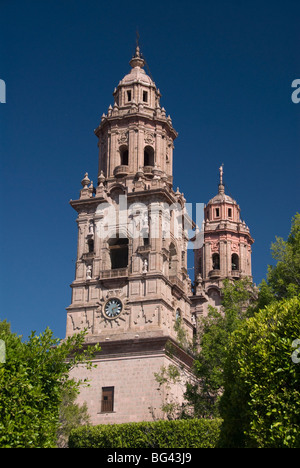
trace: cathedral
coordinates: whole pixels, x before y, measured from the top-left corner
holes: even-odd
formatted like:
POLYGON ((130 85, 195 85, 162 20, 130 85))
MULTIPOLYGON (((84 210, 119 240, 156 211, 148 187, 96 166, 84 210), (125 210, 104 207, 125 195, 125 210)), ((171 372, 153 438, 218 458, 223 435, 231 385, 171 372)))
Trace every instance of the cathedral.
POLYGON ((162 405, 170 397, 182 403, 184 389, 181 385, 159 386, 154 376, 171 365, 176 366, 185 379, 193 378, 191 372, 193 358, 179 342, 176 324, 180 325, 187 340, 192 341, 197 329, 198 318, 207 312, 209 305, 220 307, 222 282, 227 278, 237 279, 246 276, 251 277, 251 248, 253 241, 248 228, 240 217, 240 208, 236 201, 226 194, 223 182, 223 165, 220 169, 217 194, 204 206, 201 226, 189 218, 183 193, 173 188, 173 149, 177 133, 165 109, 160 104, 160 92, 152 79, 145 71, 145 62, 138 45, 130 62, 130 71, 119 83, 113 92, 114 102, 102 116, 101 121, 94 132, 98 141, 99 157, 97 181, 95 185, 85 173, 78 199, 69 202, 77 214, 78 238, 75 278, 71 285, 72 293, 71 305, 67 309, 66 337, 70 336, 82 330, 87 329, 86 341, 88 345, 99 343, 102 350, 94 356, 95 367, 87 371, 83 365, 72 370, 72 378, 89 379, 89 386, 82 386, 78 402, 87 404, 92 424, 105 424, 142 421, 163 418, 162 405), (187 250, 192 241, 194 257, 194 276, 191 280, 188 275, 187 250))

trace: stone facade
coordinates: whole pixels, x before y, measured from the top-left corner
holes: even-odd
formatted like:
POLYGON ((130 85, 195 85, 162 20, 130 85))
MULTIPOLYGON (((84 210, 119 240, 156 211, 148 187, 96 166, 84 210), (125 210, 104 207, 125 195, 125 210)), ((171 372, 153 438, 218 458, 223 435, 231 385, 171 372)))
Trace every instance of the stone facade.
POLYGON ((163 402, 182 401, 182 388, 173 384, 168 388, 163 386, 160 390, 158 383, 154 377, 156 373, 161 373, 162 368, 166 368, 170 365, 183 367, 181 380, 183 381, 189 373, 192 359, 179 349, 176 354, 176 346, 174 342, 174 356, 166 355, 166 349, 167 337, 162 336, 155 338, 139 338, 101 343, 102 349, 98 356, 93 362, 98 366, 89 370, 82 366, 72 371, 72 376, 76 378, 87 378, 90 382, 90 386, 82 387, 78 400, 80 404, 87 401, 92 424, 120 423, 141 421, 165 418, 164 413, 160 410, 163 402), (113 404, 108 408, 103 406, 103 389, 113 388, 113 404))
MULTIPOLYGON (((102 117, 94 135, 98 138, 99 156, 98 180, 96 187, 85 173, 78 199, 70 202, 77 214, 78 240, 75 278, 72 284, 72 303, 67 309, 66 337, 87 328, 87 344, 100 343, 103 351, 95 358, 98 367, 90 372, 90 387, 82 389, 79 401, 87 401, 93 424, 147 420, 163 416, 160 410, 162 402, 168 397, 166 388, 158 391, 154 375, 164 366, 176 364, 183 369, 184 379, 189 378, 192 358, 178 346, 175 325, 179 320, 188 340, 192 341, 198 314, 206 313, 207 304, 220 305, 222 281, 226 276, 233 279, 251 275, 251 245, 253 241, 245 224, 240 219, 240 210, 235 201, 224 193, 223 169, 220 170, 219 193, 205 206, 204 243, 195 248, 195 273, 194 290, 187 272, 188 227, 193 223, 186 214, 186 201, 182 193, 173 189, 173 157, 174 141, 177 136, 170 118, 160 104, 160 93, 152 79, 144 71, 145 63, 138 46, 130 62, 131 70, 119 83, 113 94, 115 102, 102 117), (173 344, 174 352, 171 357, 167 352, 169 342, 173 344)), ((167 390, 176 395, 178 402, 183 401, 183 388, 178 387, 167 390)), ((87 371, 82 367, 73 371, 74 376, 82 378, 87 371)))

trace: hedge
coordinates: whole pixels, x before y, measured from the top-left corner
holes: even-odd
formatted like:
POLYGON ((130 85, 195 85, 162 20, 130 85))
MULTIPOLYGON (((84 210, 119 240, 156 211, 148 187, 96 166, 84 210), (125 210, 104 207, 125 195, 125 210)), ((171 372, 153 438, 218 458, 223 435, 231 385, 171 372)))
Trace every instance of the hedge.
POLYGON ((181 420, 146 422, 118 424, 91 426, 82 426, 72 431, 69 438, 69 448, 213 448, 217 446, 222 420, 218 419, 211 420, 205 419, 192 419, 190 420, 181 420))

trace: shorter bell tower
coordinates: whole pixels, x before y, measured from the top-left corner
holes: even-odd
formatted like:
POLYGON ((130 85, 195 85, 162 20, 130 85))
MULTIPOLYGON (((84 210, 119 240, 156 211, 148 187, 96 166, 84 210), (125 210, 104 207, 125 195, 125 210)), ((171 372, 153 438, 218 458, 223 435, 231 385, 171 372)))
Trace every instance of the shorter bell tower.
POLYGON ((195 278, 195 294, 193 297, 193 304, 197 311, 206 314, 208 304, 216 307, 221 304, 221 290, 225 278, 236 280, 245 277, 252 278, 251 257, 252 248, 251 247, 254 241, 250 234, 250 230, 246 224, 241 218, 240 213, 240 207, 234 199, 225 193, 225 186, 223 182, 223 164, 219 169, 220 174, 217 195, 212 198, 204 208, 203 244, 200 249, 195 250, 194 256, 195 278))

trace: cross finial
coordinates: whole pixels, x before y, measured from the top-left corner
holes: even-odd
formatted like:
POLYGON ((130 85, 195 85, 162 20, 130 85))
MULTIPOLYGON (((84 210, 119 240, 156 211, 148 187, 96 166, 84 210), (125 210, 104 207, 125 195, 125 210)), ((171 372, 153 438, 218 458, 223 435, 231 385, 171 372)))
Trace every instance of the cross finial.
POLYGON ((223 162, 219 169, 220 173, 220 184, 223 185, 223 168, 224 164, 223 162))
POLYGON ((142 58, 142 54, 140 53, 139 38, 140 38, 138 30, 136 32, 136 46, 135 53, 133 57, 130 62, 130 66, 131 64, 132 68, 139 67, 143 68, 145 64, 145 60, 142 58))
POLYGON ((223 176, 223 168, 224 164, 222 163, 219 169, 220 175, 219 190, 218 189, 219 194, 224 194, 223 176))

